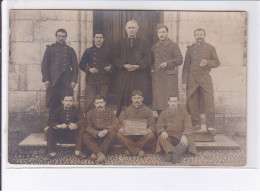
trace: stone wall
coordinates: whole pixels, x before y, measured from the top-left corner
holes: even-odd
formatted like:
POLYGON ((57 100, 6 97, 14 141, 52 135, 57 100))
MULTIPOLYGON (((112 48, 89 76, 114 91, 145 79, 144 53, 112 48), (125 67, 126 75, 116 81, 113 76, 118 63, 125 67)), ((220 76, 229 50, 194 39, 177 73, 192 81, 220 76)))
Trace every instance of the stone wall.
MULTIPOLYGON (((10 48, 11 52, 9 68, 9 131, 19 131, 26 136, 28 133, 41 131, 46 124, 48 112, 45 106, 45 87, 41 80, 41 61, 45 51, 46 45, 50 45, 56 41, 55 34, 56 30, 60 28, 66 29, 68 33, 67 44, 75 49, 78 59, 79 60, 86 47, 90 47, 92 43, 93 19, 92 11, 85 11, 49 10, 10 10, 10 48)), ((84 75, 79 74, 79 84, 77 84, 75 91, 75 99, 79 99, 79 88, 82 83, 84 84, 84 75)))
MULTIPOLYGON (((40 64, 47 44, 52 44, 55 40, 55 31, 59 28, 64 28, 68 31, 67 43, 72 46, 75 50, 79 60, 85 49, 92 45, 93 21, 93 11, 61 10, 10 10, 10 46, 11 54, 9 68, 9 131, 19 131, 26 136, 28 133, 41 131, 45 125, 47 120, 47 110, 45 107, 45 88, 41 80, 40 64)), ((219 129, 225 129, 231 132, 237 131, 245 133, 246 125, 246 58, 244 57, 246 40, 244 35, 246 28, 246 13, 213 12, 209 13, 183 12, 164 12, 164 22, 169 28, 170 38, 179 43, 183 56, 185 56, 187 45, 194 43, 193 30, 200 27, 205 29, 207 33, 206 41, 215 46, 221 63, 220 67, 212 70, 211 73, 213 79, 215 92, 215 100, 217 116, 217 124, 219 129)), ((75 90, 75 98, 79 103, 80 107, 84 109, 84 74, 79 73, 79 81, 75 90)), ((181 76, 182 66, 179 69, 179 79, 181 76)))

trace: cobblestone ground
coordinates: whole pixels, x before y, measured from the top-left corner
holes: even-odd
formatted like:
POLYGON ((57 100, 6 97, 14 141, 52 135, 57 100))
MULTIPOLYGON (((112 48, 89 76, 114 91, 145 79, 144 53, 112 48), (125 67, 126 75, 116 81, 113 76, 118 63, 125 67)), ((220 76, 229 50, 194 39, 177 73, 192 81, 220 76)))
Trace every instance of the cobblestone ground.
MULTIPOLYGON (((120 153, 112 154, 107 155, 104 165, 130 165, 135 166, 139 165, 152 166, 242 166, 246 165, 246 137, 242 136, 227 136, 239 144, 242 147, 239 149, 214 149, 198 150, 198 153, 196 155, 188 154, 188 153, 184 155, 180 163, 173 164, 165 161, 164 155, 160 153, 156 154, 148 154, 143 158, 135 156, 126 156, 120 153)), ((22 140, 15 138, 10 138, 8 143, 9 151, 9 163, 14 164, 46 165, 95 165, 94 161, 90 159, 89 153, 87 159, 79 159, 75 156, 72 148, 59 148, 57 151, 57 156, 54 160, 49 160, 46 156, 46 150, 42 148, 40 149, 22 149, 18 147, 18 143, 22 140)))

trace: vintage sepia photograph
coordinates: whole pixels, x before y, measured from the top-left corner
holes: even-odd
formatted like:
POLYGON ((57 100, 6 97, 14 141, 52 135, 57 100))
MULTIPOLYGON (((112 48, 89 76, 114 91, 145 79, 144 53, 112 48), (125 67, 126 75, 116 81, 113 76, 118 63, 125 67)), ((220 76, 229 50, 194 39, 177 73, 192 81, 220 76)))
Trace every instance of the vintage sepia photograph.
POLYGON ((247 160, 247 11, 184 11, 140 10, 109 10, 9 9, 9 56, 8 79, 8 163, 14 166, 19 165, 34 166, 73 165, 82 167, 137 166, 145 167, 170 166, 226 166, 237 167, 246 166, 247 160))

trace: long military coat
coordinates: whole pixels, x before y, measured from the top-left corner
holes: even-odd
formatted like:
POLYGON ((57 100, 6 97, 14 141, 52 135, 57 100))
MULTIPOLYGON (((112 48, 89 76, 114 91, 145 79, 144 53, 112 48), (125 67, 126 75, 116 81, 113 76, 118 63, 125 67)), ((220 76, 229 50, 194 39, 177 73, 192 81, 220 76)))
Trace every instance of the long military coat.
MULTIPOLYGON (((201 44, 196 43, 189 47, 188 47, 185 58, 182 75, 182 83, 187 84, 186 97, 187 110, 190 114, 189 101, 193 93, 200 87, 213 97, 214 100, 214 95, 212 79, 209 73, 211 70, 211 68, 215 68, 219 66, 220 64, 216 51, 216 49, 211 45, 205 42, 201 44), (207 61, 207 63, 206 67, 202 67, 201 68, 200 63, 202 59, 208 60, 207 61)), ((199 99, 200 113, 204 113, 206 108, 204 104, 204 100, 202 96, 199 96, 199 99)))
POLYGON ((114 54, 114 64, 117 69, 117 78, 118 88, 117 86, 118 107, 123 105, 127 106, 131 104, 131 94, 132 90, 137 89, 141 90, 144 94, 144 100, 146 101, 147 95, 146 97, 147 89, 147 79, 148 73, 151 63, 151 55, 150 50, 147 45, 144 41, 137 37, 132 40, 128 38, 121 41, 120 42, 114 54), (125 64, 140 65, 140 68, 134 71, 129 72, 122 66, 125 64))
POLYGON ((152 46, 153 60, 153 64, 151 73, 152 75, 153 102, 153 110, 162 110, 166 109, 168 105, 167 101, 170 95, 178 96, 178 71, 177 66, 181 65, 183 61, 182 55, 178 45, 171 40, 167 39, 163 42, 159 41, 154 45, 152 46), (163 69, 160 68, 160 64, 167 61, 167 67, 163 69))
MULTIPOLYGON (((48 45, 44 54, 41 66, 42 78, 42 82, 49 81, 51 86, 46 90, 46 103, 48 108, 48 106, 50 101, 53 97, 53 93, 54 93, 53 89, 55 85, 63 74, 65 73, 63 72, 71 72, 65 74, 66 76, 67 83, 73 82, 77 83, 78 73, 78 63, 76 54, 73 48, 69 46, 66 44, 61 44, 57 42, 49 46, 48 45)), ((64 86, 67 87, 69 86, 64 86)))

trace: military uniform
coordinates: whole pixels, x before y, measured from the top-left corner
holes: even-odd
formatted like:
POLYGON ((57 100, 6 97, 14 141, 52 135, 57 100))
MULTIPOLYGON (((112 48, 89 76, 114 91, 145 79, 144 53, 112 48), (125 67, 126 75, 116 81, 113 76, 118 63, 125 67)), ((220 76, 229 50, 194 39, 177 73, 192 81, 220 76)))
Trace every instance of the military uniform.
POLYGON ((108 87, 110 80, 111 75, 111 71, 107 72, 104 68, 108 66, 112 66, 112 53, 111 49, 106 47, 102 45, 101 47, 93 46, 90 48, 86 49, 79 64, 80 69, 86 73, 86 112, 94 107, 93 105, 93 101, 96 95, 101 95, 105 97, 106 97, 108 91, 108 87), (95 67, 99 72, 94 74, 89 72, 89 69, 95 67))
POLYGON ((205 112, 206 120, 206 124, 207 128, 214 127, 215 123, 214 100, 214 96, 212 79, 209 73, 211 68, 215 68, 220 65, 218 57, 215 48, 211 45, 205 42, 201 44, 196 43, 189 47, 186 54, 185 59, 182 76, 182 82, 187 85, 187 110, 191 117, 193 126, 201 125, 200 114, 205 112), (200 64, 202 59, 207 60, 207 64, 205 67, 201 67, 200 64))
POLYGON ((62 106, 54 110, 48 121, 49 128, 47 132, 47 142, 48 152, 50 153, 55 152, 57 142, 66 143, 76 143, 75 151, 76 150, 77 150, 81 151, 82 141, 82 135, 84 131, 85 125, 86 127, 86 122, 83 114, 77 107, 73 106, 70 108, 64 108, 64 106, 62 106), (77 124, 78 128, 78 129, 74 130, 66 129, 57 129, 56 126, 57 125, 65 123, 66 125, 70 124, 71 122, 77 124))
POLYGON ((174 152, 178 152, 179 154, 183 154, 187 150, 192 153, 196 153, 196 148, 194 144, 194 142, 192 138, 192 127, 190 119, 187 113, 185 108, 181 107, 176 108, 174 111, 169 107, 167 109, 163 111, 158 119, 156 127, 156 132, 159 137, 157 142, 157 146, 156 151, 157 152, 161 151, 161 147, 165 153, 174 152), (187 146, 183 146, 180 142, 182 135, 186 135, 186 136, 188 140, 188 144, 187 146), (167 132, 169 137, 165 140, 160 137, 162 136, 160 136, 162 132, 167 132))
POLYGON ((179 66, 183 63, 183 58, 180 50, 177 44, 173 42, 169 39, 165 39, 167 40, 163 41, 158 40, 156 44, 152 46, 153 59, 152 76, 153 103, 153 110, 162 110, 166 109, 168 105, 167 103, 169 96, 178 96, 178 71, 177 66, 179 66), (163 69, 160 68, 160 64, 167 61, 167 67, 163 69))
POLYGON ((42 80, 43 82, 50 81, 50 87, 46 91, 46 104, 48 108, 49 106, 49 110, 50 116, 57 107, 61 106, 62 98, 63 94, 68 92, 72 92, 70 85, 71 82, 77 82, 78 74, 78 63, 76 54, 73 48, 65 44, 61 44, 57 42, 47 47, 41 64, 42 80))
POLYGON ((152 145, 155 141, 155 135, 154 137, 155 129, 155 121, 153 115, 152 110, 143 104, 141 106, 137 108, 133 105, 130 106, 124 111, 120 114, 119 120, 121 128, 123 127, 124 121, 125 120, 146 119, 147 121, 147 128, 151 130, 151 131, 144 135, 140 135, 136 136, 134 135, 130 135, 126 136, 123 132, 119 131, 118 130, 117 137, 124 146, 134 155, 136 155, 139 151, 152 145))
POLYGON ((151 63, 151 57, 150 50, 145 42, 138 37, 133 38, 127 38, 121 41, 118 46, 115 50, 114 57, 114 64, 117 69, 117 84, 118 82, 117 91, 117 116, 119 116, 122 110, 122 106, 129 106, 131 103, 131 92, 134 90, 141 90, 145 99, 144 103, 146 103, 147 95, 147 87, 148 83, 147 78, 151 63), (140 68, 134 71, 129 71, 124 68, 124 64, 139 65, 140 68))
POLYGON ((117 132, 119 128, 119 125, 118 120, 113 111, 107 108, 102 112, 97 110, 98 109, 93 109, 88 112, 86 116, 87 121, 87 125, 86 132, 83 136, 83 141, 89 150, 96 154, 102 151, 105 155, 106 154, 108 150, 111 143, 116 135, 117 132), (102 138, 98 137, 98 133, 104 129, 108 129, 108 132, 106 136, 102 138))

